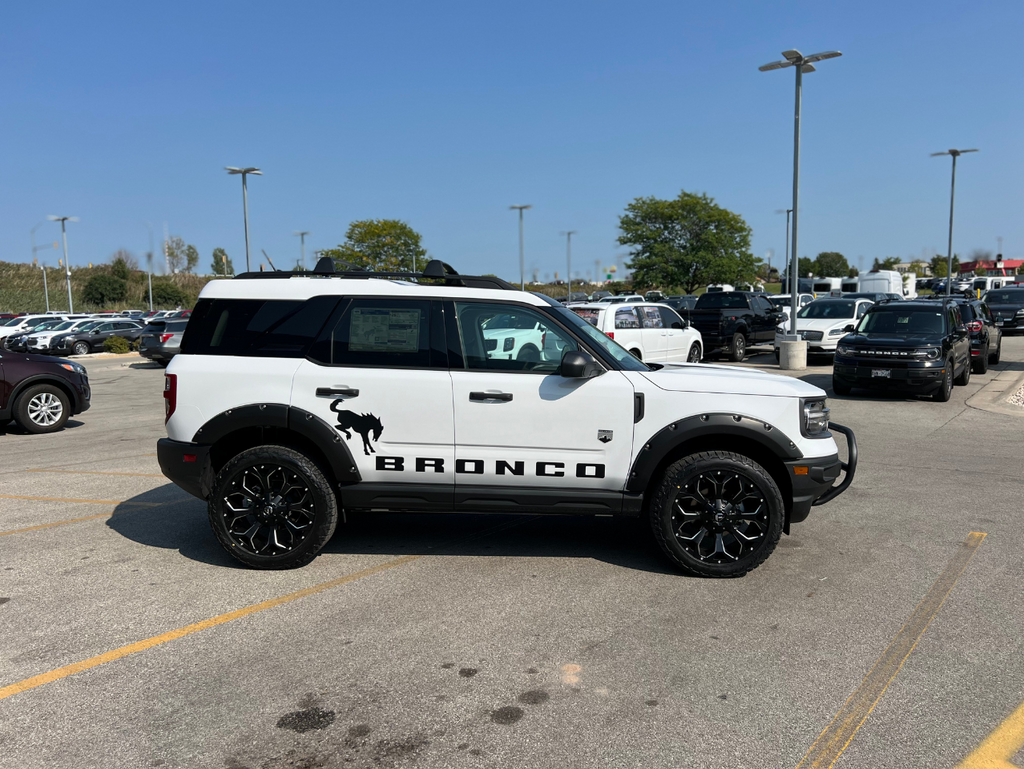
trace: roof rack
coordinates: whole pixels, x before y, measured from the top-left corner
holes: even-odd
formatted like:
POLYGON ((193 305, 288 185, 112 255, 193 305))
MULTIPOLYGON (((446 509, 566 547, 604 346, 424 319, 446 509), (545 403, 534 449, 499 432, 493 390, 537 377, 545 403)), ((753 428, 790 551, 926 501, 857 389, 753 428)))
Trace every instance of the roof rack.
POLYGON ((284 279, 296 277, 357 279, 379 278, 397 280, 422 279, 443 280, 445 286, 454 286, 474 288, 492 288, 504 290, 520 290, 508 282, 496 277, 461 275, 449 265, 437 259, 428 261, 422 272, 374 272, 357 268, 341 271, 336 271, 334 259, 325 256, 320 258, 312 271, 288 271, 248 272, 237 275, 233 279, 284 279))

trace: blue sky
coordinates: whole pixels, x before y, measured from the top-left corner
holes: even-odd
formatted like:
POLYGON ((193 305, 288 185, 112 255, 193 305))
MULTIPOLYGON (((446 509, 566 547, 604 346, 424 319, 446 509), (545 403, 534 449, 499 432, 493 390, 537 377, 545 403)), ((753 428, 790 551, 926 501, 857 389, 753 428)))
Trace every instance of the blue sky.
MULTIPOLYGON (((341 243, 350 220, 400 217, 422 233, 427 250, 460 270, 518 277, 517 224, 509 205, 526 203, 526 264, 543 278, 565 271, 565 230, 573 229, 574 271, 582 274, 626 256, 616 243, 618 215, 633 197, 705 191, 751 224, 755 255, 784 251, 785 216, 774 213, 791 202, 793 69, 762 74, 756 69, 792 46, 806 53, 838 48, 845 55, 804 78, 800 254, 838 249, 852 261, 945 251, 950 161, 928 155, 951 147, 982 149, 959 162, 955 250, 995 249, 1001 235, 1006 256, 1024 257, 1021 181, 1024 177, 1024 60, 1018 55, 1024 12, 1021 2, 858 2, 834 3, 439 3, 18 3, 6 8, 0 48, 0 260, 30 261, 30 228, 51 213, 81 217, 68 228, 72 264, 106 261, 118 247, 142 254, 149 248, 144 221, 198 246, 206 270, 213 247, 226 247, 238 269, 245 263, 240 182, 222 171, 224 165, 257 165, 266 172, 248 185, 252 254, 265 249, 280 267, 299 256, 298 230, 309 230, 308 249, 341 243)), ((37 229, 37 243, 54 239, 57 225, 37 229)), ((59 254, 49 249, 38 255, 54 265, 59 254)))

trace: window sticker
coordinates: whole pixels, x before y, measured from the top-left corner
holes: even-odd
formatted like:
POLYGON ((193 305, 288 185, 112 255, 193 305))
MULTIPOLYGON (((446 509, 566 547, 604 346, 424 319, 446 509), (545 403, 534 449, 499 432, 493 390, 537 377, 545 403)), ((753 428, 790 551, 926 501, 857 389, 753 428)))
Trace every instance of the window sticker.
POLYGON ((375 352, 414 353, 419 350, 419 337, 422 314, 420 310, 406 310, 357 308, 352 311, 349 346, 351 352, 375 352))

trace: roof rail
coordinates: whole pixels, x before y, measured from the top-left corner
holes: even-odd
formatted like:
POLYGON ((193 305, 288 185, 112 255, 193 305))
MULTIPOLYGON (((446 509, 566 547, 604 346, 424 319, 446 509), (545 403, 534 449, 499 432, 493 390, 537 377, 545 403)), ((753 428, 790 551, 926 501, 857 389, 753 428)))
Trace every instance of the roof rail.
POLYGON ((515 286, 499 278, 487 276, 477 276, 461 275, 449 265, 439 260, 429 260, 421 272, 380 272, 368 271, 343 262, 350 269, 338 271, 334 260, 330 257, 325 256, 320 258, 312 271, 294 271, 248 272, 236 275, 234 279, 285 279, 293 277, 335 278, 350 279, 364 279, 377 278, 397 280, 426 279, 432 281, 444 281, 444 285, 477 288, 492 288, 504 290, 518 290, 515 286))

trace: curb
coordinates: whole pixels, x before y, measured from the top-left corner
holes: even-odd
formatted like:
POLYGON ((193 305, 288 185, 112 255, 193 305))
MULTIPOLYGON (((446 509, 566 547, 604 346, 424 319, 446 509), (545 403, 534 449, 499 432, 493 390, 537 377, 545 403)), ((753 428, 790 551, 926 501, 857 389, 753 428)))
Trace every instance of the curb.
POLYGON ((1008 403, 1008 399, 1024 385, 1024 373, 1005 369, 999 372, 994 379, 965 402, 968 407, 993 413, 1018 417, 1024 417, 1024 408, 1016 407, 1008 403))

